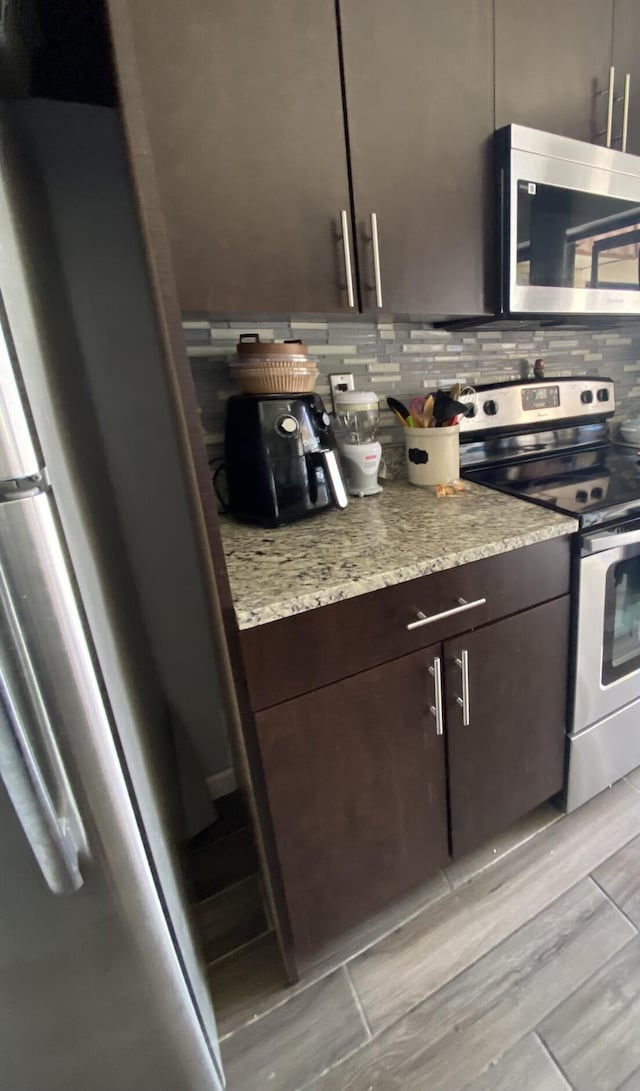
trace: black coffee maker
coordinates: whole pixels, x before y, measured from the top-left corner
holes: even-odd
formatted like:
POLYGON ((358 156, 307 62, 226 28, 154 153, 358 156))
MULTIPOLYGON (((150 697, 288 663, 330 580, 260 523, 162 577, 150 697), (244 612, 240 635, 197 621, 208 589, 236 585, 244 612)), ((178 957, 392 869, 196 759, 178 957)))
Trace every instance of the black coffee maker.
POLYGON ((335 507, 347 507, 347 495, 337 456, 337 447, 329 417, 319 396, 313 393, 275 395, 234 395, 228 400, 225 436, 225 459, 230 511, 239 520, 266 526, 278 526, 335 507))

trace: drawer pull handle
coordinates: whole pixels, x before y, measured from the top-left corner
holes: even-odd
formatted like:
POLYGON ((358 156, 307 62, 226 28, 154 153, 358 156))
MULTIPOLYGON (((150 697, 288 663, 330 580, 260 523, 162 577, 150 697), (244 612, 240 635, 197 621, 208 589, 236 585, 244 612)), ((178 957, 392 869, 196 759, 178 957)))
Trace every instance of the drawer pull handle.
POLYGON ((481 598, 472 602, 468 602, 462 598, 458 598, 459 605, 448 610, 433 615, 427 616, 420 610, 417 614, 417 620, 407 624, 406 628, 410 631, 435 622, 484 605, 486 604, 486 598, 481 598))
POLYGON ((435 705, 430 706, 430 710, 436 721, 436 736, 443 736, 443 711, 442 688, 442 678, 441 661, 440 657, 436 656, 433 661, 433 665, 428 668, 428 672, 434 678, 434 693, 435 705))
POLYGON ((469 682, 469 658, 467 650, 462 650, 460 658, 455 658, 455 663, 461 669, 462 689, 462 697, 457 697, 456 702, 461 707, 462 711, 463 726, 468 727, 470 724, 470 705, 469 682))

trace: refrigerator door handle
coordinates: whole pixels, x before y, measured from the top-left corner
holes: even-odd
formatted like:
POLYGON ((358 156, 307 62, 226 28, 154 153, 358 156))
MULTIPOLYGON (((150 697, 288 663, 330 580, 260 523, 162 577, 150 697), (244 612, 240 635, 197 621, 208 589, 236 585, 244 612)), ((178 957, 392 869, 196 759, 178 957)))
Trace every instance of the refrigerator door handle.
POLYGON ((0 677, 0 776, 46 883, 54 894, 64 895, 76 892, 84 883, 79 864, 80 848, 75 838, 72 823, 67 816, 58 814, 33 748, 17 714, 5 685, 4 678, 0 677))
POLYGON ((47 883, 56 895, 76 892, 83 883, 79 860, 89 858, 86 834, 66 763, 74 753, 70 745, 74 733, 90 729, 90 711, 82 687, 89 681, 92 668, 50 495, 41 493, 35 497, 0 504, 0 710, 2 738, 1 776, 47 883))
POLYGON ((36 477, 41 469, 41 463, 31 433, 28 419, 24 407, 21 391, 12 362, 13 344, 8 330, 3 301, 0 296, 0 481, 11 481, 36 477))

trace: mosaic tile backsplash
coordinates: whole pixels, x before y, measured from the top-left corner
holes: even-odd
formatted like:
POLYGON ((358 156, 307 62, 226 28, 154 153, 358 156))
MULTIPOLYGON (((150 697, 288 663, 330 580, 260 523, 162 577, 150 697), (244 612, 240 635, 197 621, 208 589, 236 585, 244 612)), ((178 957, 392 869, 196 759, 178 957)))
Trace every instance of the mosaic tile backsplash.
POLYGON ((211 460, 221 457, 226 399, 236 390, 228 369, 240 332, 259 332, 263 340, 298 338, 306 343, 320 370, 316 391, 329 403, 329 373, 352 371, 357 389, 375 390, 381 401, 381 425, 378 436, 392 465, 394 449, 403 445, 402 428, 385 406, 388 394, 407 402, 411 397, 460 380, 470 384, 509 380, 520 376, 521 361, 528 360, 532 371, 535 358, 544 358, 547 376, 593 374, 612 378, 616 383, 617 419, 640 416, 640 323, 608 330, 578 331, 559 328, 539 330, 497 331, 489 327, 453 332, 438 330, 427 324, 401 322, 309 320, 292 317, 289 321, 231 322, 210 321, 198 316, 184 315, 183 325, 201 413, 205 439, 211 460))

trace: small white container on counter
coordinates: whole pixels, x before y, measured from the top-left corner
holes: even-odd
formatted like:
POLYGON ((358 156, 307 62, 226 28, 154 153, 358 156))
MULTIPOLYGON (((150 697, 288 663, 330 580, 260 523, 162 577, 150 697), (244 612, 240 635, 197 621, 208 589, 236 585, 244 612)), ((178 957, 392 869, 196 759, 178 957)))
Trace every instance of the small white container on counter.
POLYGON ((459 430, 458 424, 436 428, 404 428, 405 446, 405 457, 409 482, 419 486, 435 486, 441 484, 448 484, 459 479, 460 475, 459 430))
POLYGON ((637 446, 640 445, 640 419, 634 418, 624 421, 620 426, 620 431, 623 442, 637 446))

